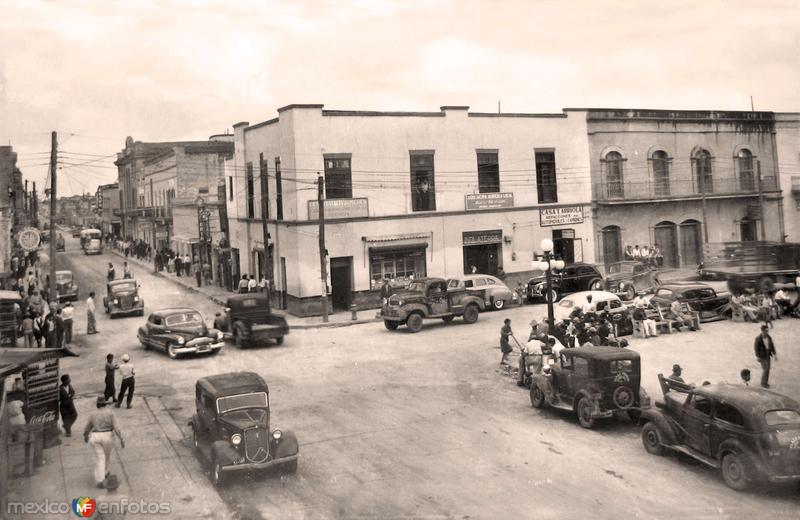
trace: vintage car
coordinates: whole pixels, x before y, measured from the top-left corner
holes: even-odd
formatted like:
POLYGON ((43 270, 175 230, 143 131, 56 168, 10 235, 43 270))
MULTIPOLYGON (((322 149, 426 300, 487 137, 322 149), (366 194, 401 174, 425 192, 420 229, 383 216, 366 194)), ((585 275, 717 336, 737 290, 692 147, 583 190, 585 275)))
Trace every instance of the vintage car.
POLYGON ((685 303, 693 310, 699 312, 700 322, 705 322, 731 318, 730 294, 726 293, 717 294, 711 286, 703 283, 669 283, 661 286, 651 298, 651 303, 656 303, 663 307, 669 306, 675 300, 685 303))
POLYGON ((617 327, 617 336, 623 336, 633 334, 633 325, 630 317, 631 311, 617 295, 604 291, 581 291, 583 292, 574 293, 564 297, 554 306, 554 317, 556 321, 561 321, 567 319, 576 308, 581 308, 588 303, 587 296, 592 295, 592 301, 589 307, 594 313, 608 312, 617 327))
POLYGON ((657 270, 641 262, 635 261, 623 261, 610 264, 607 269, 604 289, 617 295, 626 300, 632 300, 640 292, 654 292, 661 284, 657 270))
POLYGON ((546 406, 570 411, 575 413, 581 426, 585 428, 593 428, 597 419, 626 413, 634 420, 638 420, 643 408, 649 407, 650 401, 640 384, 640 361, 639 354, 629 349, 605 346, 563 349, 554 363, 550 365, 549 374, 533 374, 530 386, 530 400, 533 407, 540 408, 546 406))
POLYGON ((484 304, 484 300, 480 297, 469 293, 465 288, 457 288, 449 289, 447 280, 439 278, 420 278, 412 281, 406 288, 394 293, 383 306, 377 317, 383 320, 387 330, 395 330, 404 323, 410 332, 415 333, 422 329, 423 319, 431 319, 438 318, 450 323, 456 316, 462 316, 465 323, 471 324, 476 322, 480 311, 484 304))
POLYGON ((56 271, 56 288, 59 302, 66 301, 78 301, 79 297, 78 295, 79 289, 78 285, 75 283, 72 271, 66 270, 56 271))
POLYGON ((757 481, 777 482, 800 481, 800 403, 770 390, 740 385, 714 384, 697 387, 659 376, 664 401, 657 400, 654 408, 644 411, 641 417, 643 446, 650 454, 661 455, 667 449, 685 454, 713 468, 719 468, 726 485, 741 492, 757 481))
POLYGON ((91 238, 93 239, 88 239, 84 247, 84 255, 97 255, 102 254, 103 250, 102 241, 96 238, 91 238))
MULTIPOLYGON (((581 291, 598 290, 603 290, 603 277, 596 267, 590 264, 582 263, 574 263, 566 266, 559 272, 554 271, 551 275, 551 283, 552 301, 557 301, 560 296, 581 291)), ((527 297, 530 302, 546 299, 546 278, 544 273, 538 273, 529 279, 527 286, 527 297)))
POLYGON ((298 440, 291 431, 272 428, 270 421, 269 390, 267 384, 258 374, 251 372, 237 372, 220 374, 199 379, 196 384, 196 412, 190 421, 193 437, 193 445, 198 456, 209 466, 212 483, 222 485, 226 474, 239 471, 258 470, 278 466, 286 473, 294 473, 297 469, 299 453, 298 440))
POLYGON ((64 252, 65 250, 65 240, 62 233, 58 233, 56 237, 56 251, 59 252, 64 252))
POLYGON ((468 274, 448 280, 448 291, 456 289, 465 289, 469 293, 477 296, 483 300, 483 305, 482 310, 487 309, 492 309, 501 310, 508 304, 518 305, 519 298, 516 292, 512 291, 504 282, 494 276, 478 274, 468 274))
POLYGON ((238 348, 273 340, 279 345, 283 343, 284 336, 289 334, 289 327, 285 318, 271 312, 270 301, 267 293, 247 293, 232 296, 228 298, 223 314, 215 319, 215 326, 234 339, 235 343, 238 348))
POLYGON ((172 360, 184 354, 195 354, 204 353, 217 354, 224 345, 225 341, 223 332, 207 326, 201 314, 197 310, 186 308, 163 309, 152 313, 145 324, 138 329, 137 337, 145 349, 153 348, 165 351, 172 360))
POLYGON ((107 285, 107 293, 103 300, 103 304, 106 312, 112 318, 123 315, 144 315, 144 302, 138 297, 138 285, 134 279, 122 279, 109 282, 107 285))

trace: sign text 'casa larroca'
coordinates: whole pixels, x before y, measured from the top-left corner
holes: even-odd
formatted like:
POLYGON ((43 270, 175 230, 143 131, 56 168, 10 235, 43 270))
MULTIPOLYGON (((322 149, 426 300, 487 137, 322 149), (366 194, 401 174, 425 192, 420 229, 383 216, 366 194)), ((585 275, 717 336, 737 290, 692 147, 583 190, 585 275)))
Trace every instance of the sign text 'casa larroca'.
POLYGON ((540 227, 583 223, 584 219, 582 206, 567 206, 555 208, 546 208, 540 209, 540 227))

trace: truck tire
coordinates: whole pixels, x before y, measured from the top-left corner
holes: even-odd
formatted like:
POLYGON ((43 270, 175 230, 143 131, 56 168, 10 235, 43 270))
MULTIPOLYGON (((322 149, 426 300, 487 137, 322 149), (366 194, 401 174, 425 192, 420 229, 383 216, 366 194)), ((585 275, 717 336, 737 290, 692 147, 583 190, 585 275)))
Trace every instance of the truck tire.
POLYGON ((408 316, 406 324, 408 329, 413 333, 420 331, 423 325, 423 316, 418 312, 413 312, 408 316))
POLYGON ((721 473, 726 484, 732 489, 739 491, 745 491, 750 485, 750 479, 753 474, 753 468, 746 454, 740 453, 728 453, 722 457, 721 466, 721 473))
POLYGON ((384 320, 384 325, 387 330, 393 331, 397 329, 399 324, 396 321, 384 320))
POLYGON ((479 314, 479 309, 477 305, 473 303, 474 304, 468 304, 463 314, 463 319, 465 323, 469 324, 473 324, 478 320, 479 314))
POLYGON ((581 397, 577 404, 575 411, 578 419, 581 426, 587 429, 590 429, 594 426, 595 420, 592 416, 592 405, 588 397, 581 397))
POLYGON ((530 388, 530 397, 531 405, 535 408, 539 409, 543 407, 545 402, 545 396, 542 390, 536 383, 532 382, 530 388))

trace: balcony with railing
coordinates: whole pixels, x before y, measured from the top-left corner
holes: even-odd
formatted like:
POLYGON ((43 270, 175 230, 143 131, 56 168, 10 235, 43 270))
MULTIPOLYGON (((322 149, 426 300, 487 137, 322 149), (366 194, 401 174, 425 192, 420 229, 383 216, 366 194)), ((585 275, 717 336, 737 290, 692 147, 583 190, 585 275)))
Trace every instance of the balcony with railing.
MULTIPOLYGON (((664 181, 652 180, 627 182, 619 181, 594 184, 594 196, 596 202, 604 203, 691 199, 701 198, 704 194, 707 198, 718 197, 743 196, 753 196, 759 193, 758 181, 753 177, 744 177, 737 178, 720 178, 706 177, 704 184, 697 178, 674 178, 664 181)), ((779 191, 777 177, 763 177, 761 183, 761 189, 764 193, 779 191)))

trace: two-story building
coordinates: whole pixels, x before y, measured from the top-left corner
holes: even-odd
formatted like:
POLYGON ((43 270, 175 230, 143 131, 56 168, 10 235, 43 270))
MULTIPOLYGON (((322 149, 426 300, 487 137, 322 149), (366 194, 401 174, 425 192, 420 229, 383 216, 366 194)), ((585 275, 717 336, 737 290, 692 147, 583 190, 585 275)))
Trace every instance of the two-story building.
POLYGON ((96 209, 99 228, 105 236, 109 234, 119 236, 121 232, 121 224, 119 214, 119 206, 120 196, 118 183, 113 183, 98 186, 95 196, 96 198, 96 209))
POLYGON ((595 254, 598 262, 607 264, 620 260, 627 246, 657 246, 663 255, 663 267, 694 267, 701 262, 704 242, 763 240, 781 240, 784 233, 783 205, 779 177, 776 137, 776 115, 770 112, 740 112, 590 109, 586 114, 593 184, 593 221, 595 228, 595 254))
POLYGON ((777 155, 778 169, 780 173, 780 181, 784 196, 783 207, 786 240, 790 242, 800 242, 800 113, 775 113, 776 123, 777 155))
POLYGON ((270 278, 284 306, 297 315, 319 314, 322 290, 318 238, 319 221, 318 174, 324 181, 325 246, 329 296, 334 307, 346 308, 353 302, 364 308, 375 304, 377 290, 385 278, 397 284, 414 277, 459 275, 474 270, 486 274, 527 272, 543 238, 553 238, 556 254, 568 262, 594 260, 595 245, 591 217, 591 186, 585 113, 533 114, 471 113, 467 107, 443 107, 437 112, 379 112, 324 110, 322 105, 292 105, 278 109, 278 117, 258 124, 241 123, 234 125, 235 155, 226 165, 226 194, 234 274, 270 278), (266 249, 262 222, 267 221, 266 249))

